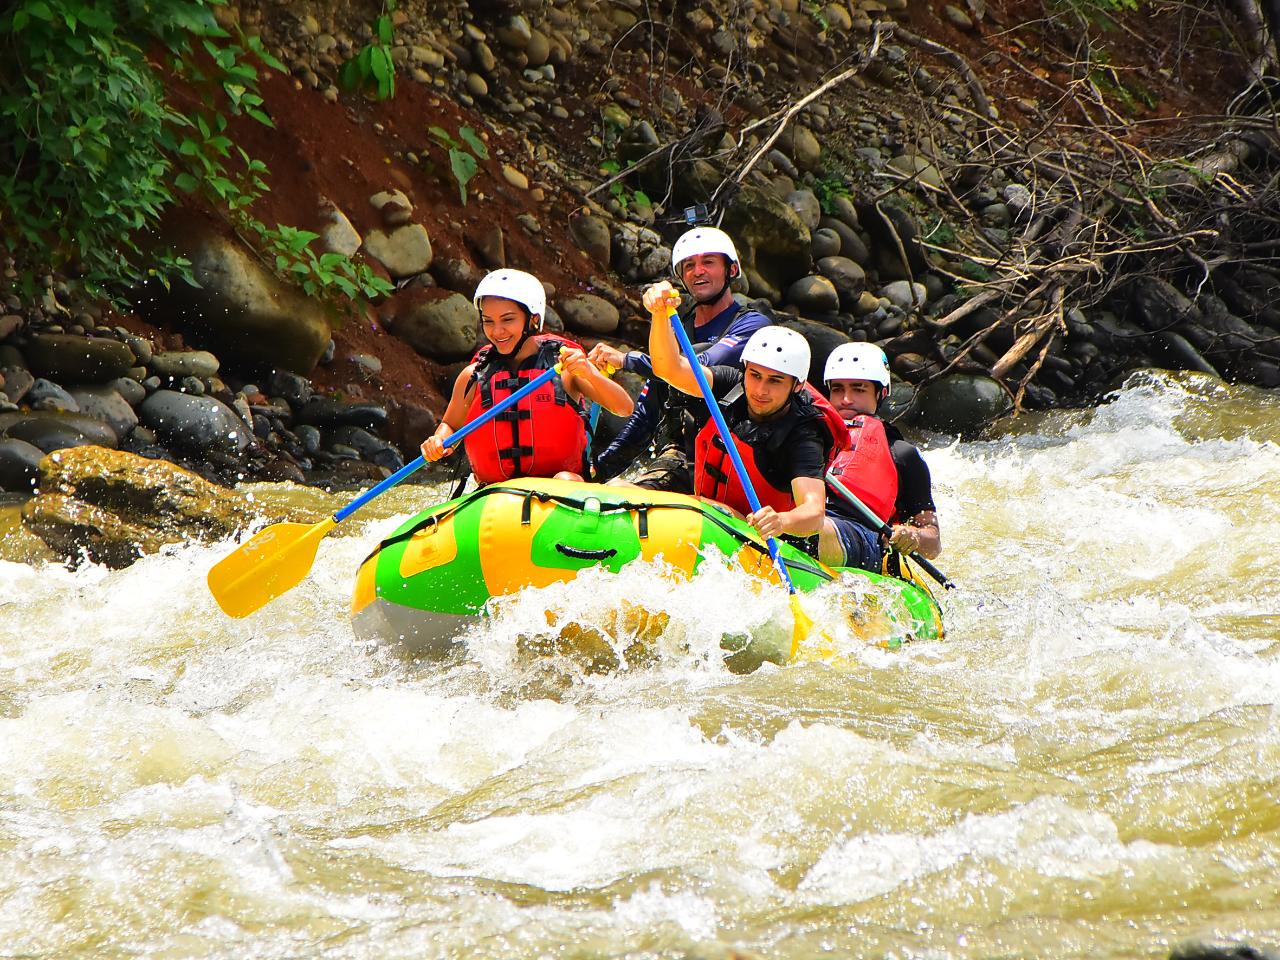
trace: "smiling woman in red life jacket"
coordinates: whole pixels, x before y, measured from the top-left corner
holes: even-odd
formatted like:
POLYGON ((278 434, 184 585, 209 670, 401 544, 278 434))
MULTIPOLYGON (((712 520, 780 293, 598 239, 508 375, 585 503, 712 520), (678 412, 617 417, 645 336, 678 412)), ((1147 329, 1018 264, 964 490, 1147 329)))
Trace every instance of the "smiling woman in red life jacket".
POLYGON ((477 286, 474 301, 488 345, 479 349, 473 361, 458 375, 439 427, 421 446, 424 459, 434 462, 454 450, 443 446, 449 435, 559 362, 563 372, 463 440, 477 482, 482 485, 520 477, 551 477, 582 481, 587 437, 584 397, 625 418, 634 405, 624 389, 599 372, 576 343, 553 334, 541 333, 547 298, 541 282, 529 273, 509 268, 489 273, 477 286))
MULTIPOLYGON (((810 347, 801 334, 787 328, 772 326, 754 332, 742 350, 742 366, 703 367, 762 507, 751 514, 747 498, 708 413, 703 412, 704 423, 694 443, 694 493, 702 499, 718 503, 745 517, 765 537, 786 537, 816 555, 816 536, 822 528, 825 508, 824 474, 833 451, 848 444, 847 431, 835 410, 805 382, 810 364, 810 347)), ((645 306, 651 310, 650 356, 655 374, 686 394, 700 394, 693 368, 679 350, 668 319, 675 292, 668 284, 657 284, 645 292, 645 306)))
MULTIPOLYGON (((930 473, 918 449, 904 439, 897 429, 874 416, 879 404, 889 394, 890 376, 887 359, 880 347, 868 343, 851 343, 838 346, 829 356, 824 373, 832 404, 849 427, 853 446, 836 456, 830 471, 881 520, 892 525, 893 535, 889 543, 903 553, 918 552, 927 559, 934 559, 941 552, 940 531, 932 497, 930 473)), ((820 539, 820 559, 827 564, 880 570, 884 545, 859 512, 834 491, 828 494, 827 513, 820 539)))

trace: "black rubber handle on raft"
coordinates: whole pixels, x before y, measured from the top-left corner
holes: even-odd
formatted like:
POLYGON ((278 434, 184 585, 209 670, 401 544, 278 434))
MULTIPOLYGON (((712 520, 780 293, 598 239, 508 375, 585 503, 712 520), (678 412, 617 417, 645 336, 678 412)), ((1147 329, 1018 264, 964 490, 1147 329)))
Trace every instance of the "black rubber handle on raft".
MULTIPOLYGON (((843 499, 859 510, 877 532, 889 538, 893 535, 892 527, 877 516, 836 478, 828 473, 825 478, 828 485, 843 499)), ((956 584, 929 561, 915 551, 907 555, 922 569, 946 589, 956 589, 956 584)))

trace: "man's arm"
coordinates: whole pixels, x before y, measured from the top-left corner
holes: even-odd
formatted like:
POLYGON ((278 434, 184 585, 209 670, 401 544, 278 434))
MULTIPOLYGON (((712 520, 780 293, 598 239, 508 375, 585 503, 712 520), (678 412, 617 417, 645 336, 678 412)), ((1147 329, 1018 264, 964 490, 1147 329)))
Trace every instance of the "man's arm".
POLYGON ((740 361, 742 349, 748 339, 758 330, 770 325, 768 318, 752 309, 739 312, 722 335, 698 355, 701 362, 706 367, 737 365, 740 361))
POLYGON ((635 403, 635 408, 609 446, 595 458, 596 481, 607 480, 623 472, 639 455, 654 435, 667 395, 667 386, 656 378, 646 383, 635 403))
POLYGON ((914 515, 907 523, 894 525, 890 543, 901 552, 909 554, 915 552, 927 559, 935 559, 941 552, 940 532, 935 511, 927 510, 914 515))
POLYGON ((746 518, 766 538, 785 534, 798 537, 807 537, 820 533, 825 516, 825 486, 822 480, 810 477, 797 477, 791 483, 792 495, 797 504, 793 509, 779 513, 769 506, 762 506, 760 510, 746 518))
MULTIPOLYGON (((678 295, 668 282, 664 281, 645 289, 643 301, 651 316, 649 340, 649 357, 656 375, 683 392, 695 396, 701 395, 698 382, 691 365, 681 352, 669 318, 671 313, 679 303, 678 295)), ((704 369, 704 374, 710 379, 710 372, 704 369)))
POLYGON ((796 505, 791 510, 778 513, 766 506, 748 518, 764 536, 777 536, 780 532, 799 537, 811 536, 820 533, 825 518, 826 492, 824 476, 826 457, 826 448, 818 434, 820 427, 815 424, 808 424, 791 432, 786 449, 779 453, 788 459, 792 497, 796 505))
POLYGON ((931 475, 926 462, 918 449, 903 439, 892 444, 892 455, 899 474, 898 514, 910 517, 906 523, 895 524, 890 542, 894 547, 905 553, 918 552, 927 559, 935 559, 941 552, 940 529, 931 490, 931 475))

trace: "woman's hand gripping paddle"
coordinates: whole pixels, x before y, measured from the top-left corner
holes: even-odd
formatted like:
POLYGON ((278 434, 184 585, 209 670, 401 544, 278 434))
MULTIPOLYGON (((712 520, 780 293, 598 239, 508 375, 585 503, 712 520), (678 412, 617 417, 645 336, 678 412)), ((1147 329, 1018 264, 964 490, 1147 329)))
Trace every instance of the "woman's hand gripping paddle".
MULTIPOLYGON (((285 522, 269 525, 212 567, 207 578, 210 591, 225 613, 236 618, 245 617, 294 587, 306 576, 314 562, 319 543, 332 529, 356 511, 424 466, 426 461, 420 456, 329 517, 316 524, 285 522)), ((445 448, 451 447, 539 388, 561 371, 558 363, 443 440, 445 448)))
MULTIPOLYGON (((832 473, 828 472, 825 476, 826 483, 847 502, 860 511, 874 530, 889 538, 893 536, 893 528, 877 516, 851 491, 832 473)), ((931 563, 917 552, 913 552, 908 555, 922 569, 946 589, 955 589, 957 585, 931 563)))
MULTIPOLYGON (((761 505, 729 429, 687 333, 680 321, 677 313, 673 311, 669 319, 682 351, 692 368, 701 393, 713 420, 722 443, 729 455, 738 480, 744 491, 753 514, 761 509, 761 505)), ((781 557, 776 539, 768 536, 766 545, 782 581, 788 589, 793 617, 792 657, 813 626, 813 622, 801 607, 794 584, 781 557)))

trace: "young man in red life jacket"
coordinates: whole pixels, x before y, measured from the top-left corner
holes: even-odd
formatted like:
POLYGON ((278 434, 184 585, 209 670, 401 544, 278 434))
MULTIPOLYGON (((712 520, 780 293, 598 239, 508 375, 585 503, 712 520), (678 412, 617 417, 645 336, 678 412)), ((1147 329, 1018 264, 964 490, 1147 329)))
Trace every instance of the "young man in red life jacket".
POLYGON ((480 314, 482 331, 489 342, 457 378, 447 407, 434 434, 421 444, 423 458, 434 462, 454 450, 443 443, 449 435, 559 362, 563 372, 463 440, 477 482, 482 485, 520 477, 551 477, 582 481, 587 435, 583 398, 597 403, 619 416, 629 416, 634 404, 625 390, 598 371, 577 344, 554 334, 540 334, 546 303, 545 289, 537 278, 520 270, 504 269, 489 273, 477 287, 473 301, 480 314))
MULTIPOLYGON (((833 451, 847 445, 849 435, 837 412, 806 383, 811 357, 808 343, 797 331, 771 325, 753 333, 742 350, 742 365, 703 367, 762 507, 752 513, 746 495, 707 410, 702 411, 703 424, 694 442, 694 493, 702 499, 716 502, 747 518, 763 537, 785 537, 815 555, 825 513, 824 474, 833 451)), ((679 295, 664 281, 645 290, 644 303, 651 313, 650 354, 655 374, 686 394, 701 396, 693 369, 681 352, 669 321, 670 305, 679 295)))
MULTIPOLYGON (((879 404, 889 394, 890 374, 886 355, 879 347, 868 343, 852 343, 839 346, 828 357, 824 373, 831 402, 849 426, 853 446, 837 456, 830 470, 882 521, 892 525, 893 534, 888 543, 903 553, 917 552, 931 560, 941 552, 940 532, 932 495, 930 472, 919 450, 903 438, 898 429, 874 416, 879 404)), ((828 495, 827 514, 820 539, 819 559, 830 565, 858 567, 879 572, 885 546, 879 533, 872 530, 861 513, 833 489, 828 495)))

